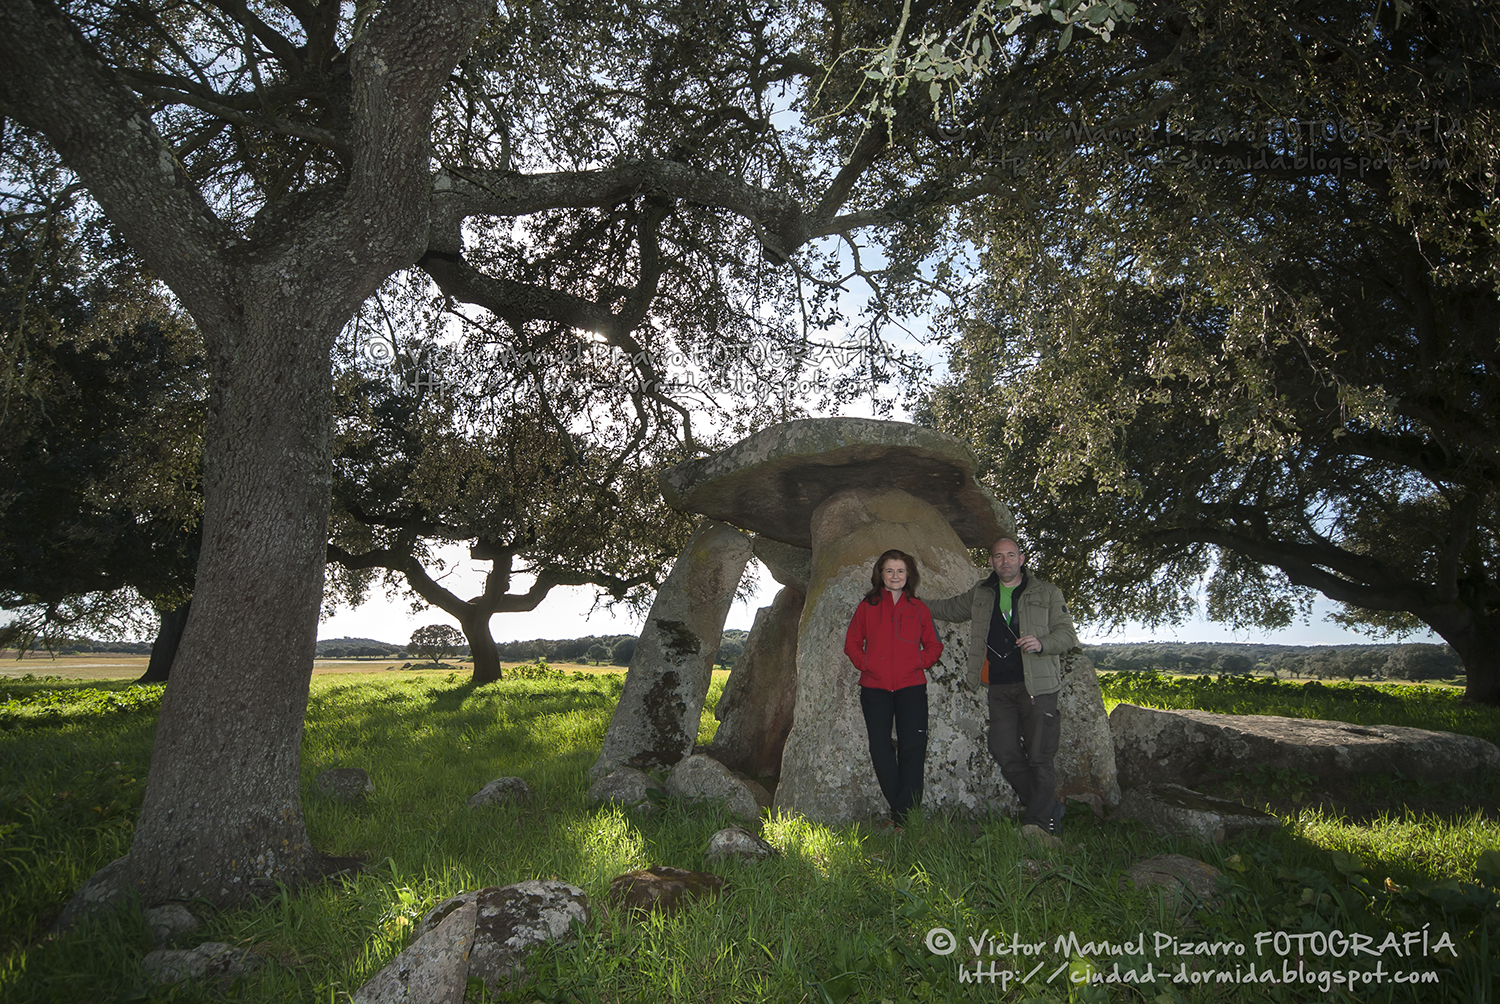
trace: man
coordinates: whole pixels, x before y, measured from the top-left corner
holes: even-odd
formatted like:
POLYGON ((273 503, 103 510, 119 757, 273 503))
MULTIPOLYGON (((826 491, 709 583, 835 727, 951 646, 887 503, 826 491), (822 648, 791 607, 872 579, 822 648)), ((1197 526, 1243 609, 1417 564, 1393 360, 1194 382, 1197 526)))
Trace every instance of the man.
POLYGON ((1062 684, 1061 655, 1078 645, 1074 624, 1057 586, 1026 574, 1025 557, 1012 538, 1000 538, 990 551, 991 574, 964 593, 947 599, 926 601, 933 616, 946 621, 972 621, 968 674, 970 686, 987 685, 990 720, 988 748, 1025 807, 1021 832, 1027 836, 1056 838, 1066 805, 1056 800, 1053 761, 1061 738, 1058 699, 1062 684))

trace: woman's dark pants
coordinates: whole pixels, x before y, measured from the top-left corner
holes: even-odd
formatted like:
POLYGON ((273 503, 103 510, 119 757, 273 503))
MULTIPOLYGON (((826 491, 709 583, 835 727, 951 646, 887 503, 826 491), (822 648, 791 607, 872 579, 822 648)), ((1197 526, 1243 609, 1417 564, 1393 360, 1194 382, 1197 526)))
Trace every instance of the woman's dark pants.
POLYGON ((861 705, 867 729, 871 759, 880 788, 891 809, 892 818, 898 825, 904 823, 908 810, 921 801, 927 743, 928 705, 926 684, 921 684, 892 691, 861 687, 861 705), (893 749, 891 736, 894 723, 896 743, 893 749))

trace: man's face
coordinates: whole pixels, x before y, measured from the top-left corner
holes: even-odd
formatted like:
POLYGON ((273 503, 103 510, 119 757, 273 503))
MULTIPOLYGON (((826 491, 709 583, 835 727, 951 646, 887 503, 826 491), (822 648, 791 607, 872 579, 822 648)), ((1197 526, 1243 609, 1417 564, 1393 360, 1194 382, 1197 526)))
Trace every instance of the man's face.
POLYGON ((1019 550, 1016 542, 1007 538, 997 541, 992 549, 990 562, 1002 585, 1009 587, 1017 585, 1021 581, 1024 556, 1019 550))

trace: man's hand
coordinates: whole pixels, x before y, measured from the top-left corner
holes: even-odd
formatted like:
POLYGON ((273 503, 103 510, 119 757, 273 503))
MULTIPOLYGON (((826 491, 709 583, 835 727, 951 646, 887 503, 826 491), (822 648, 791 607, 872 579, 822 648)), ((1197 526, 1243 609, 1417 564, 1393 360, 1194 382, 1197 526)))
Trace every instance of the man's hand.
POLYGON ((1040 653, 1042 649, 1041 642, 1034 636, 1029 634, 1020 637, 1017 641, 1018 647, 1024 652, 1035 654, 1040 653))

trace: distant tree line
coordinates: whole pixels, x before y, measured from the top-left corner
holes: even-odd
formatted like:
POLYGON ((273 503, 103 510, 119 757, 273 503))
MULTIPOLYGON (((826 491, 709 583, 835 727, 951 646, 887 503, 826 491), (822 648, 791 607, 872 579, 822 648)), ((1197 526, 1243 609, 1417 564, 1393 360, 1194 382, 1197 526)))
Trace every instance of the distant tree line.
POLYGON ((1463 663, 1449 646, 1436 644, 1356 645, 1311 647, 1229 643, 1136 643, 1089 646, 1085 650, 1099 670, 1132 671, 1158 670, 1181 673, 1244 675, 1257 674, 1289 679, 1383 679, 1417 681, 1450 678, 1463 675, 1463 663))
MULTIPOLYGON (((560 640, 542 639, 497 643, 497 649, 501 660, 509 662, 532 661, 543 659, 554 662, 575 662, 627 666, 633 656, 638 639, 637 635, 589 636, 560 640)), ((747 632, 739 629, 726 629, 723 634, 717 659, 718 664, 731 667, 743 650, 747 632)))
MULTIPOLYGON (((1462 662, 1449 646, 1440 644, 1356 645, 1310 647, 1243 643, 1146 642, 1085 646, 1085 651, 1100 670, 1274 676, 1285 679, 1381 679, 1418 681, 1455 678, 1462 675, 1462 662)), ((496 647, 502 662, 546 661, 628 666, 637 644, 636 635, 592 635, 569 639, 538 639, 498 643, 496 647)), ((410 646, 363 638, 337 638, 317 642, 317 657, 331 659, 408 659, 418 655, 410 646)), ((151 643, 78 639, 65 641, 54 650, 60 655, 95 654, 150 655, 151 643)), ((729 628, 724 631, 716 663, 732 669, 744 648, 747 631, 729 628)), ((448 649, 458 659, 471 655, 466 643, 448 649)))

